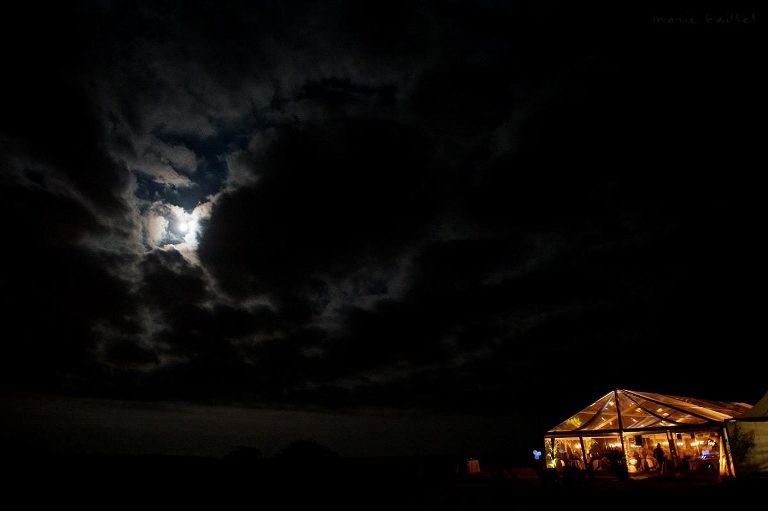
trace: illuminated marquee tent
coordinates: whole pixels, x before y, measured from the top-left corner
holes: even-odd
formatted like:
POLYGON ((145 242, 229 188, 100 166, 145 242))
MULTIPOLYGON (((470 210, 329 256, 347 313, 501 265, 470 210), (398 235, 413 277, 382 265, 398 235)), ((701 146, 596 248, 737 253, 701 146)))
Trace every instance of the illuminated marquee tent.
POLYGON ((726 422, 752 409, 751 404, 715 401, 620 389, 615 389, 545 433, 547 467, 553 468, 568 468, 607 470, 624 462, 630 474, 656 474, 678 469, 693 472, 703 472, 720 475, 734 474, 725 426, 726 422), (660 465, 653 453, 658 444, 664 452, 665 461, 660 465))

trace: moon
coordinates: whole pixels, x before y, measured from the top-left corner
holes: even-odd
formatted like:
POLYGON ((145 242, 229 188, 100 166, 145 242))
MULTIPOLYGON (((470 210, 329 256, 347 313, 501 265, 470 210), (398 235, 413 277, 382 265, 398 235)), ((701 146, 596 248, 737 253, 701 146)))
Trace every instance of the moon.
POLYGON ((189 228, 189 226, 187 222, 179 222, 177 225, 177 229, 181 232, 187 232, 189 228))

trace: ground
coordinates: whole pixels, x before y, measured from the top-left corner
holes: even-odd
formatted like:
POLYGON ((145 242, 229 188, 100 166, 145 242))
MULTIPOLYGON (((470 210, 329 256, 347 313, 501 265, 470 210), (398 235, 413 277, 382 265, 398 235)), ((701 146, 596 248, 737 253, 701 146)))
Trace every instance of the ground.
POLYGON ((81 509, 143 506, 147 504, 183 506, 241 507, 243 502, 272 503, 301 508, 326 506, 349 508, 394 507, 417 505, 421 508, 450 509, 484 508, 497 509, 594 509, 617 505, 621 508, 642 509, 662 508, 678 502, 706 508, 762 498, 768 485, 761 479, 716 482, 701 480, 654 479, 621 481, 610 478, 598 478, 570 483, 547 483, 531 468, 525 467, 486 471, 480 474, 457 474, 455 460, 438 457, 404 458, 338 458, 322 460, 301 460, 223 459, 156 456, 35 456, 13 461, 13 469, 4 481, 11 495, 29 505, 73 505, 81 509))

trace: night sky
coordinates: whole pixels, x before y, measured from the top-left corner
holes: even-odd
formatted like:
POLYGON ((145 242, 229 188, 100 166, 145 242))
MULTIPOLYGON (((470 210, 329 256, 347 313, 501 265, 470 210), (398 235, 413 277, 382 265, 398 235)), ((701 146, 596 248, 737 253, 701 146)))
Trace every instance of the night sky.
POLYGON ((705 2, 592 9, 577 2, 531 1, 120 2, 102 1, 5 7, 0 24, 0 231, 2 235, 0 369, 2 439, 66 451, 155 452, 220 455, 241 443, 272 453, 297 438, 316 440, 343 454, 396 454, 527 448, 552 426, 614 387, 755 403, 768 388, 759 346, 765 339, 765 162, 766 81, 758 34, 763 18, 748 2, 726 8, 705 2))

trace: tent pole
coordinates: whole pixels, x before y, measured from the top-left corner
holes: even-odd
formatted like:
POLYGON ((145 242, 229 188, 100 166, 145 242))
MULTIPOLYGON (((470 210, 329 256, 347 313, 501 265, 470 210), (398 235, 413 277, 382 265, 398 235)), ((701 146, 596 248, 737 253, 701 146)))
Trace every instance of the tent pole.
POLYGON ((722 444, 726 459, 726 466, 731 477, 735 477, 735 465, 732 458, 731 453, 730 444, 730 440, 727 429, 727 426, 724 422, 722 429, 722 444))
POLYGON ((678 463, 677 449, 675 444, 676 440, 676 435, 671 432, 673 431, 667 430, 666 433, 667 438, 670 452, 670 459, 664 461, 667 465, 667 473, 673 470, 678 463))
POLYGON ((625 465, 627 464, 627 460, 624 442, 623 425, 620 411, 620 407, 618 399, 618 389, 614 388, 614 404, 616 408, 618 421, 620 442, 621 446, 621 450, 623 459, 625 465))

